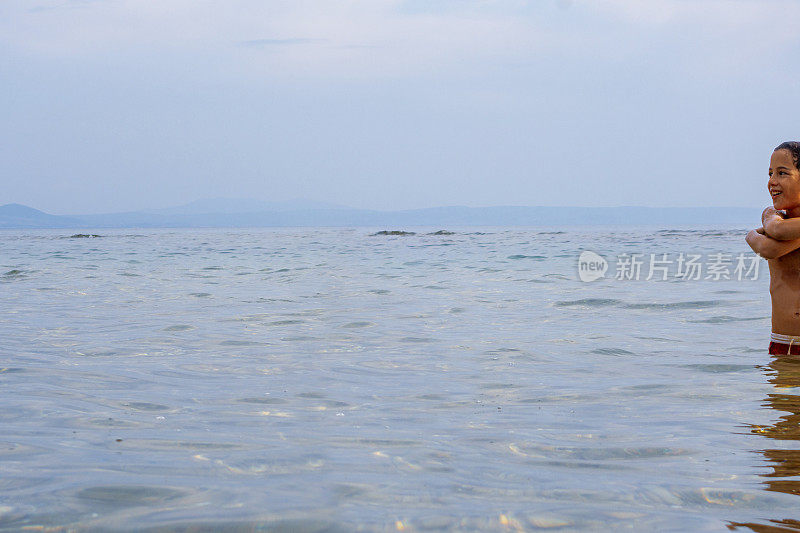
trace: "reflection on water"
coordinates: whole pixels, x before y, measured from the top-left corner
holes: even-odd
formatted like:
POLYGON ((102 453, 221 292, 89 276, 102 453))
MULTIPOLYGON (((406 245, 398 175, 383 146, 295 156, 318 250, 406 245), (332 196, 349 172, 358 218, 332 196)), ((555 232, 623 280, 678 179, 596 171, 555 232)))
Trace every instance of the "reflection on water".
MULTIPOLYGON (((776 392, 768 394, 762 403, 763 407, 776 410, 781 413, 777 420, 769 425, 752 425, 751 432, 775 441, 759 452, 763 454, 770 471, 762 474, 764 490, 797 495, 800 495, 800 450, 795 442, 800 440, 800 357, 793 355, 776 355, 763 369, 768 376, 768 382, 774 385, 776 392)), ((799 514, 796 510, 784 509, 777 512, 782 516, 768 519, 769 524, 731 522, 729 529, 735 530, 739 527, 747 527, 759 533, 800 532, 800 520, 786 517, 786 515, 799 514)))

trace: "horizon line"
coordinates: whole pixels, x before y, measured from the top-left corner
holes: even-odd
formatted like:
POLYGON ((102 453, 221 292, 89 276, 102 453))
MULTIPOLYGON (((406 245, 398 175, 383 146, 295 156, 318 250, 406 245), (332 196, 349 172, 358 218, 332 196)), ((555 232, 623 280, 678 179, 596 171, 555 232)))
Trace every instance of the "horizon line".
MULTIPOLYGON (((383 209, 379 208, 343 206, 335 207, 302 207, 289 209, 284 211, 346 210, 385 212, 385 213, 447 208, 483 209, 492 208, 555 208, 578 209, 621 209, 628 208, 651 209, 764 209, 760 207, 735 205, 706 206, 677 206, 673 205, 663 206, 641 205, 603 205, 599 206, 579 205, 537 205, 503 204, 473 206, 456 204, 419 207, 393 209, 383 209)), ((189 203, 160 208, 147 207, 135 209, 89 213, 70 212, 66 213, 54 213, 17 202, 12 202, 0 204, 0 208, 13 206, 17 206, 35 210, 48 215, 57 216, 109 215, 118 214, 139 213, 184 207, 199 199, 189 203)), ((271 208, 254 211, 241 211, 234 213, 219 213, 211 211, 204 214, 235 214, 271 212, 271 208)), ((286 203, 298 200, 285 200, 272 202, 277 204, 286 203)), ((215 200, 219 198, 201 200, 215 200)))

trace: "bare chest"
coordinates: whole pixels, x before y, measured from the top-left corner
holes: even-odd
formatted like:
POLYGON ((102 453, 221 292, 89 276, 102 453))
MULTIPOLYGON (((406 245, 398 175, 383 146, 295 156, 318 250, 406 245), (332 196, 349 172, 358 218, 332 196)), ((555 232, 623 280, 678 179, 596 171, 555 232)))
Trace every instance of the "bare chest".
POLYGON ((779 258, 768 261, 769 266, 771 283, 771 287, 781 286, 785 286, 792 290, 800 291, 800 248, 779 258))

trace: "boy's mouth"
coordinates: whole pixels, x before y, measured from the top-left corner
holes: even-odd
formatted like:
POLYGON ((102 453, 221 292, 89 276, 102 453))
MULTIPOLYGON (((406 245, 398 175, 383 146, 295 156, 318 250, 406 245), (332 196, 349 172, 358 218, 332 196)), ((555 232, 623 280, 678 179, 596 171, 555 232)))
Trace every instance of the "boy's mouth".
POLYGON ((771 194, 772 198, 775 199, 777 197, 782 193, 780 192, 772 191, 771 194))

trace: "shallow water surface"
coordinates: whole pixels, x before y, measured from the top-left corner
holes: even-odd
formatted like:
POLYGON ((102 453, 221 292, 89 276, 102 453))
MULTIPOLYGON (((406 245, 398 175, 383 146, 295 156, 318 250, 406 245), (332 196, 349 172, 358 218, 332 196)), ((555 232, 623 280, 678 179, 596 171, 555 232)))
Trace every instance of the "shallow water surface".
POLYGON ((800 530, 800 429, 800 362, 766 354, 770 327, 767 268, 762 259, 758 279, 645 279, 615 279, 613 263, 605 277, 587 284, 577 278, 577 256, 587 248, 611 260, 622 254, 737 254, 747 251, 742 228, 446 228, 454 233, 431 235, 437 228, 413 229, 416 235, 373 235, 378 228, 313 228, 214 230, 92 230, 102 237, 74 239, 60 231, 3 231, 0 240, 0 529, 36 528, 323 531, 576 530, 775 531, 800 530))

